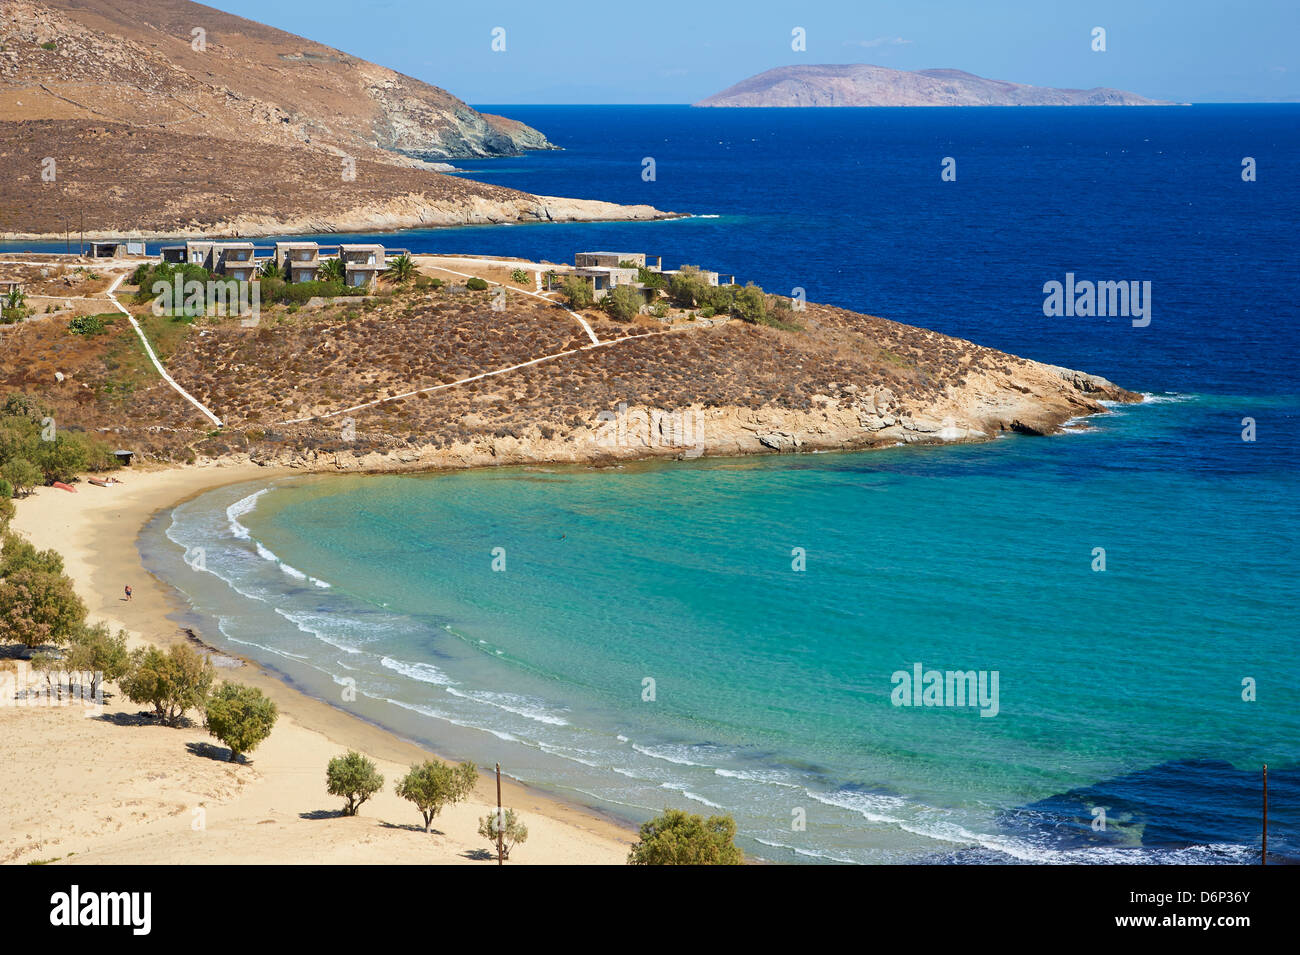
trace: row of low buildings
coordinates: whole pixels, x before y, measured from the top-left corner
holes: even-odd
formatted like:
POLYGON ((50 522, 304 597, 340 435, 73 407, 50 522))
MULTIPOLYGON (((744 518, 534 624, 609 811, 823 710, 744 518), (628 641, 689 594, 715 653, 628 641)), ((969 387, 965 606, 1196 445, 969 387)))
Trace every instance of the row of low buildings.
MULTIPOLYGON (((556 275, 557 280, 563 277, 574 276, 591 281, 596 301, 603 299, 615 286, 629 285, 644 289, 644 283, 640 281, 640 269, 670 278, 681 273, 682 269, 663 269, 661 256, 654 256, 653 264, 649 264, 645 253, 609 252, 580 252, 575 254, 574 267, 556 275)), ((696 272, 709 284, 715 286, 720 285, 721 273, 701 269, 696 272)), ((729 275, 727 284, 735 284, 735 275, 729 275)))
POLYGON ((323 262, 330 257, 337 257, 343 266, 343 282, 350 287, 370 287, 387 267, 387 258, 391 255, 407 254, 407 250, 390 250, 378 243, 346 243, 335 246, 323 246, 313 241, 276 241, 273 247, 260 247, 249 241, 188 240, 183 244, 164 246, 159 249, 163 262, 199 265, 211 272, 244 281, 252 280, 267 261, 274 261, 282 277, 291 282, 304 282, 317 280, 323 262))

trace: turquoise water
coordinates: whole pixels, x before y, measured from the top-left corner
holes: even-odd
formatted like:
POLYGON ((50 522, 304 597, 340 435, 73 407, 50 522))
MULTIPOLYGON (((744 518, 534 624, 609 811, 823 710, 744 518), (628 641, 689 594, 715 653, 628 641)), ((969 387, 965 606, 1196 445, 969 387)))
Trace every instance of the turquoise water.
MULTIPOLYGON (((141 539, 146 559, 185 593, 226 644, 274 667, 304 689, 453 755, 501 762, 511 774, 636 820, 668 806, 735 813, 746 849, 773 860, 1242 861, 1257 833, 1257 766, 1272 763, 1276 793, 1293 793, 1300 712, 1293 608, 1300 582, 1294 563, 1295 506, 1276 492, 1278 473, 1152 467, 1150 458, 1209 442, 1203 424, 1224 414, 1216 399, 1173 396, 1088 421, 1092 428, 1050 439, 1010 438, 984 445, 591 469, 523 469, 421 476, 323 477, 220 489, 160 517, 141 539), (895 707, 892 673, 923 668, 998 672, 998 714, 986 718, 973 707, 895 707), (1242 701, 1242 679, 1257 680, 1258 700, 1242 701), (1107 810, 1107 831, 1091 830, 1096 806, 1107 810), (208 574, 185 567, 200 546, 208 574), (1093 570, 1095 547, 1106 548, 1106 570, 1093 570), (806 551, 806 570, 792 569, 794 547, 806 551), (505 570, 493 570, 494 548, 504 548, 505 570)), ((1294 854, 1297 800, 1275 795, 1274 848, 1294 854)))

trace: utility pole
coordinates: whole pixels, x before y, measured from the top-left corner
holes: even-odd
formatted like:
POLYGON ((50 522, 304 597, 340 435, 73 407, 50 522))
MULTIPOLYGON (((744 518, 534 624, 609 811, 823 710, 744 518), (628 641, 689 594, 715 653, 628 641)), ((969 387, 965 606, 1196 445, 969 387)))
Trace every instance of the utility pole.
POLYGON ((499 762, 495 764, 496 768, 497 801, 498 859, 498 864, 503 865, 504 854, 503 847, 503 837, 504 819, 502 809, 500 767, 499 762))
POLYGON ((1263 764, 1263 818, 1262 841, 1261 865, 1266 865, 1267 861, 1268 808, 1268 785, 1267 764, 1263 764))

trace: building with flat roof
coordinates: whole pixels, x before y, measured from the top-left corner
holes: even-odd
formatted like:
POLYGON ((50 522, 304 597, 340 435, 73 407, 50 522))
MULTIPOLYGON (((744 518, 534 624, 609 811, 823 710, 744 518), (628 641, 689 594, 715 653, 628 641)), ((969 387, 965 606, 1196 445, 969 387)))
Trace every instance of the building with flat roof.
POLYGON ((144 239, 122 239, 120 240, 97 240, 89 242, 91 258, 120 258, 130 256, 143 256, 147 253, 144 239))
POLYGON ((286 281, 298 283, 317 279, 321 261, 319 244, 313 241, 287 241, 275 243, 274 259, 286 281))
POLYGON ((351 287, 366 287, 374 285, 378 275, 385 270, 385 247, 380 244, 340 244, 339 249, 339 256, 344 268, 344 283, 351 287))

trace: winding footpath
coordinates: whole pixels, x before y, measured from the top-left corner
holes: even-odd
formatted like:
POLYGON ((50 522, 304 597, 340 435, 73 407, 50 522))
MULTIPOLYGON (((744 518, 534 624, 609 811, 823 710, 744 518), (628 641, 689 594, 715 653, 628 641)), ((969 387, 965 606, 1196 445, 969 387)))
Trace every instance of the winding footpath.
MULTIPOLYGON (((590 324, 580 315, 555 300, 536 292, 503 285, 502 287, 536 298, 563 309, 580 324, 594 345, 602 344, 590 324)), ((512 264, 513 260, 504 260, 482 259, 475 260, 446 257, 443 260, 460 261, 471 261, 502 265, 512 264)), ((432 267, 451 274, 468 278, 478 277, 470 274, 457 271, 438 265, 432 265, 432 267)), ((540 289, 541 270, 535 271, 537 287, 540 289)), ((437 256, 429 256, 436 260, 437 256)))
POLYGON ((162 365, 143 330, 133 315, 119 302, 114 293, 126 277, 125 273, 118 276, 105 292, 107 296, 116 308, 126 316, 140 339, 150 360, 162 378, 179 394, 209 419, 217 427, 223 427, 223 421, 175 381, 162 365))

